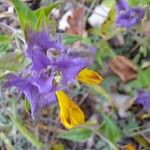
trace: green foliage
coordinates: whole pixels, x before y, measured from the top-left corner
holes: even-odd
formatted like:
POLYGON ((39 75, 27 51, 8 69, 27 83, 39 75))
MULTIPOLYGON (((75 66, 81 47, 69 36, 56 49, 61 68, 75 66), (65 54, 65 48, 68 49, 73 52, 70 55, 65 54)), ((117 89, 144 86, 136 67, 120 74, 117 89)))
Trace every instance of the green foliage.
POLYGON ((27 100, 25 100, 25 111, 28 112, 29 112, 30 106, 29 101, 27 100))
POLYGON ((105 98, 107 101, 110 100, 110 96, 107 92, 102 86, 96 85, 91 85, 93 86, 89 86, 94 90, 100 95, 104 97, 105 97, 105 98))
POLYGON ((40 30, 41 29, 43 25, 48 25, 48 27, 51 23, 51 21, 49 17, 49 16, 52 10, 60 4, 62 2, 58 2, 56 3, 52 3, 47 6, 43 7, 40 8, 34 11, 35 16, 36 14, 37 19, 35 28, 36 30, 40 30))
POLYGON ((2 132, 0 132, 0 138, 7 146, 8 150, 13 150, 12 144, 11 143, 6 135, 2 132))
POLYGON ((135 118, 136 117, 132 115, 131 114, 128 118, 129 121, 124 125, 123 126, 123 131, 122 131, 125 136, 127 136, 131 134, 134 130, 138 128, 138 123, 135 118))
POLYGON ((40 148, 44 147, 44 144, 36 138, 36 136, 31 133, 27 128, 25 125, 18 117, 10 116, 11 120, 13 123, 24 137, 31 143, 38 148, 40 148))
POLYGON ((91 45, 91 39, 87 37, 83 37, 79 35, 69 35, 65 34, 63 37, 63 43, 67 45, 68 44, 72 44, 78 41, 79 41, 84 44, 87 45, 91 45))
POLYGON ((102 3, 104 5, 110 8, 110 9, 115 5, 116 1, 114 0, 103 0, 102 3))
POLYGON ((63 38, 63 43, 67 45, 68 44, 73 44, 75 42, 83 40, 81 39, 83 38, 79 35, 64 35, 63 38))
POLYGON ((55 144, 52 149, 55 150, 65 150, 64 145, 62 144, 55 144))
POLYGON ((23 30, 23 31, 27 28, 31 28, 35 30, 39 30, 41 27, 41 25, 43 25, 47 22, 49 14, 50 14, 53 8, 57 7, 60 3, 61 2, 53 3, 45 7, 42 7, 35 11, 33 11, 24 3, 19 0, 12 0, 13 3, 17 12, 18 18, 19 16, 20 25, 23 30))
POLYGON ((112 146, 111 148, 108 143, 106 143, 103 141, 99 140, 96 144, 96 149, 99 150, 112 150, 112 146))
POLYGON ((134 5, 132 6, 139 4, 141 0, 128 0, 129 5, 134 5))
POLYGON ((24 59, 24 57, 21 53, 15 52, 9 52, 11 53, 7 53, 0 56, 0 76, 2 76, 2 74, 3 74, 7 71, 17 71, 19 69, 24 68, 22 67, 26 64, 23 63, 24 59))
POLYGON ((146 57, 148 53, 148 48, 147 48, 144 46, 140 46, 140 49, 139 50, 141 54, 143 54, 144 57, 146 57))
POLYGON ((16 10, 17 14, 19 18, 21 28, 24 30, 26 26, 29 26, 34 27, 36 23, 37 17, 29 7, 24 3, 19 0, 12 0, 14 6, 16 10))
POLYGON ((131 6, 142 5, 150 5, 150 0, 128 0, 128 1, 131 6))
POLYGON ((116 11, 114 6, 109 13, 107 19, 106 20, 100 28, 100 35, 105 39, 110 39, 111 38, 119 32, 117 31, 121 32, 116 28, 114 28, 114 24, 116 19, 116 11))
POLYGON ((63 2, 58 2, 56 3, 52 3, 47 6, 43 7, 40 8, 34 11, 34 14, 36 14, 36 16, 39 16, 42 11, 44 14, 44 16, 48 17, 52 10, 56 7, 61 3, 63 2))
POLYGON ((121 134, 120 130, 117 126, 115 122, 109 117, 105 115, 103 115, 104 123, 105 123, 100 129, 100 130, 104 135, 105 133, 105 135, 110 141, 115 143, 121 138, 121 134))
POLYGON ((81 142, 79 141, 84 141, 91 137, 93 133, 91 129, 83 128, 74 128, 67 131, 63 132, 57 136, 59 137, 57 138, 65 139, 77 142, 77 141, 81 142))
POLYGON ((36 30, 40 30, 40 28, 41 28, 43 24, 46 20, 44 13, 44 11, 40 11, 42 12, 39 12, 38 17, 36 22, 35 27, 36 30))
POLYGON ((107 41, 103 40, 102 40, 98 42, 97 43, 96 47, 98 48, 96 55, 96 60, 99 65, 104 69, 105 69, 104 60, 106 60, 106 59, 115 57, 115 54, 109 45, 107 41))
POLYGON ((9 49, 11 48, 11 43, 10 45, 11 40, 11 36, 6 35, 2 34, 0 36, 0 52, 5 52, 9 49))
POLYGON ((149 140, 148 142, 147 139, 144 139, 146 138, 141 135, 137 135, 133 137, 135 138, 134 139, 138 140, 136 141, 139 142, 141 146, 143 149, 144 150, 149 150, 150 146, 149 140))
POLYGON ((148 88, 150 84, 150 76, 149 78, 150 74, 150 68, 143 70, 139 69, 138 72, 138 74, 137 79, 129 83, 130 86, 135 89, 148 88))

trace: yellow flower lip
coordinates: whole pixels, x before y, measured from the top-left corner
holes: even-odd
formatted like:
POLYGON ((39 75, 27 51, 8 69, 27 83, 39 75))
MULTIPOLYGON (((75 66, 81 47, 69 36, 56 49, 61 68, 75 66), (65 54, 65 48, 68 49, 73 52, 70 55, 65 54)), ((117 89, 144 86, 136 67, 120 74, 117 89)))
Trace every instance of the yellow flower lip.
POLYGON ((71 100, 69 96, 66 95, 64 91, 56 91, 56 96, 57 96, 60 109, 60 116, 61 122, 65 127, 69 129, 84 123, 85 118, 84 114, 80 108, 71 100))
POLYGON ((82 70, 78 73, 78 74, 76 78, 77 78, 77 80, 83 83, 92 85, 96 84, 100 84, 103 80, 103 77, 96 72, 92 70, 86 68, 82 70))
POLYGON ((134 144, 130 143, 126 145, 125 146, 125 150, 136 150, 136 146, 134 144))

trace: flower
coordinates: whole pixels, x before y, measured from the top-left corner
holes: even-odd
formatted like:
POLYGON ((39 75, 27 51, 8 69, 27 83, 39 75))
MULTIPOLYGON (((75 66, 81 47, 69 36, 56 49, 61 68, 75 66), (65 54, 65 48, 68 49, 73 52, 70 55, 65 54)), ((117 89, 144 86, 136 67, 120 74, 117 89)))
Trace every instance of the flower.
POLYGON ((142 104, 145 110, 150 113, 150 92, 141 90, 140 89, 137 93, 136 99, 136 103, 138 104, 142 104))
POLYGON ((136 146, 134 144, 130 143, 124 146, 126 148, 123 150, 136 150, 136 146))
POLYGON ((62 44, 60 40, 51 40, 45 31, 39 32, 35 32, 31 31, 28 33, 27 44, 27 48, 26 52, 28 57, 31 59, 32 63, 32 71, 36 77, 34 78, 37 78, 37 74, 39 77, 39 73, 40 71, 40 75, 44 70, 48 70, 54 74, 56 74, 62 76, 62 84, 66 84, 74 80, 76 75, 84 68, 91 64, 92 60, 91 58, 87 57, 82 57, 78 54, 79 55, 72 55, 72 49, 69 49, 67 48, 63 45, 62 44), (43 42, 43 41, 45 41, 45 46, 43 42))
POLYGON ((8 81, 5 85, 5 87, 10 87, 14 86, 20 89, 25 95, 27 97, 31 107, 31 109, 32 113, 31 111, 32 118, 36 120, 38 117, 42 108, 50 104, 51 104, 56 101, 56 97, 54 91, 53 93, 53 89, 47 93, 40 93, 39 89, 38 88, 38 87, 33 84, 32 83, 29 78, 26 79, 20 76, 15 75, 13 74, 9 74, 7 77, 8 81))
POLYGON ((72 82, 75 80, 77 74, 83 69, 90 64, 90 62, 87 58, 77 57, 70 56, 64 55, 66 56, 61 56, 53 63, 54 67, 60 71, 62 76, 62 84, 66 84, 69 82, 67 81, 72 82))
POLYGON ((118 15, 117 20, 116 22, 118 26, 122 27, 129 28, 139 23, 140 21, 144 16, 144 9, 141 9, 137 7, 131 8, 129 7, 128 3, 124 0, 118 0, 116 6, 117 13, 118 15))
POLYGON ((83 124, 85 119, 84 113, 82 111, 68 96, 62 91, 57 91, 56 94, 57 96, 60 109, 60 118, 62 123, 65 127, 70 129, 71 128, 78 125, 83 124))
MULTIPOLYGON (((72 49, 69 49, 64 46, 60 40, 52 40, 49 36, 47 31, 34 32, 33 30, 26 30, 26 48, 25 52, 27 57, 31 60, 31 64, 28 68, 18 75, 13 74, 9 74, 7 78, 8 80, 5 86, 10 87, 14 86, 21 90, 25 95, 28 99, 31 107, 31 114, 33 119, 37 119, 43 107, 47 106, 51 104, 56 101, 56 94, 57 96, 60 108, 60 113, 61 121, 67 129, 77 125, 84 123, 84 115, 80 108, 62 91, 68 91, 68 84, 77 80, 84 83, 88 83, 99 84, 101 81, 102 77, 95 72, 90 70, 86 69, 85 68, 92 63, 92 58, 88 57, 91 55, 81 57, 80 54, 74 53, 72 49)), ((93 53, 93 49, 89 49, 92 51, 93 53)))
POLYGON ((102 76, 101 76, 96 72, 92 70, 90 70, 86 68, 82 70, 78 73, 78 74, 76 78, 77 78, 77 80, 82 82, 82 83, 94 85, 92 84, 100 84, 103 80, 102 76))

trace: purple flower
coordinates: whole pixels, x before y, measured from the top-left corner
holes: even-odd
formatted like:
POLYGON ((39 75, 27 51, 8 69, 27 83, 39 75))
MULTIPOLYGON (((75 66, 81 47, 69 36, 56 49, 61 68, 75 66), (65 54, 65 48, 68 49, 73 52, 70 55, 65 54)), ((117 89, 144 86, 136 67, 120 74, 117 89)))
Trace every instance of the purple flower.
POLYGON ((137 92, 136 103, 141 104, 142 104, 145 110, 150 113, 150 92, 145 91, 141 90, 140 90, 137 92))
POLYGON ((25 53, 26 51, 26 55, 31 61, 31 67, 29 67, 27 71, 23 71, 25 72, 17 76, 13 74, 10 74, 7 79, 8 79, 8 82, 6 83, 6 87, 10 87, 14 86, 21 90, 26 96, 28 99, 31 106, 32 116, 32 117, 36 119, 37 118, 39 113, 42 108, 49 105, 55 101, 56 101, 55 92, 58 90, 62 90, 67 89, 67 87, 68 83, 72 82, 75 80, 78 73, 92 62, 89 56, 80 57, 79 54, 73 55, 75 53, 70 49, 66 48, 61 42, 60 40, 53 40, 49 38, 48 32, 44 31, 44 30, 40 32, 35 32, 29 29, 27 33, 26 31, 26 39, 27 47, 25 53))
POLYGON ((53 58, 49 57, 48 56, 51 51, 51 55, 52 54, 54 50, 56 54, 57 53, 64 52, 64 48, 62 44, 58 41, 54 41, 50 39, 48 33, 46 31, 38 32, 34 32, 33 30, 29 30, 27 34, 27 47, 26 51, 27 57, 29 57, 32 61, 32 69, 37 72, 38 72, 43 69, 47 68, 51 63, 52 59, 53 58))
POLYGON ((54 90, 52 90, 46 93, 40 93, 39 89, 38 88, 38 87, 31 83, 30 79, 28 78, 24 78, 21 76, 17 76, 13 74, 9 74, 7 78, 9 80, 5 85, 5 87, 10 87, 14 86, 21 90, 25 95, 27 97, 31 107, 31 115, 33 119, 37 119, 42 108, 48 105, 54 103, 56 99, 54 90))
POLYGON ((61 57, 60 57, 55 61, 53 65, 54 65, 54 67, 60 71, 62 75, 62 84, 67 84, 68 82, 72 82, 74 81, 77 74, 83 69, 87 66, 89 65, 90 61, 90 60, 86 58, 76 57, 74 57, 65 55, 61 57))
POLYGON ((117 5, 116 3, 116 8, 118 16, 117 19, 116 24, 121 27, 129 28, 139 23, 140 21, 144 16, 144 9, 141 9, 137 7, 131 8, 129 7, 128 3, 124 0, 118 0, 117 5))
POLYGON ((54 85, 53 87, 54 76, 49 75, 48 71, 43 71, 43 72, 37 75, 35 75, 33 76, 31 81, 32 83, 33 84, 38 87, 40 93, 48 93, 49 92, 53 89, 54 85))
POLYGON ((69 49, 62 45, 61 41, 59 40, 52 40, 49 38, 48 37, 47 33, 43 31, 41 32, 36 32, 30 31, 32 32, 27 35, 30 35, 31 34, 28 39, 32 39, 31 41, 29 40, 27 42, 27 48, 26 52, 28 57, 31 59, 32 63, 32 71, 37 74, 39 74, 39 72, 46 70, 50 70, 51 74, 54 76, 59 73, 62 79, 62 83, 63 85, 68 83, 68 81, 71 82, 75 79, 75 77, 78 73, 92 62, 90 58, 88 57, 83 57, 79 56, 79 54, 75 56, 70 55, 72 52, 73 54, 72 49, 69 49), (48 45, 46 46, 48 47, 44 46, 43 41, 46 41, 45 45, 48 45), (45 37, 46 39, 46 40, 44 39, 45 37), (43 35, 46 34, 45 36, 43 35), (39 42, 41 41, 42 43, 39 42), (35 42, 34 40, 35 38, 35 42), (53 71, 52 69, 53 67, 53 71))
POLYGON ((118 12, 122 11, 126 11, 130 10, 130 9, 127 2, 124 0, 118 0, 116 6, 116 8, 118 12))

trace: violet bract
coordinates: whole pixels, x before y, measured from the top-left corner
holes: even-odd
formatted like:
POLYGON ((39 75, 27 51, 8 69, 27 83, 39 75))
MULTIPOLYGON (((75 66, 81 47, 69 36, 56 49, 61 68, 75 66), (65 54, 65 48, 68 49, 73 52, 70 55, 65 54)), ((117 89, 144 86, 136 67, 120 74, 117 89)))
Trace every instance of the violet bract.
POLYGON ((117 15, 118 15, 117 20, 116 22, 117 26, 122 27, 129 28, 139 23, 144 16, 144 9, 138 8, 139 7, 130 8, 128 4, 125 0, 118 0, 116 5, 117 15))
POLYGON ((150 113, 150 92, 142 90, 139 90, 137 93, 136 99, 136 103, 138 104, 142 104, 145 110, 150 113))

